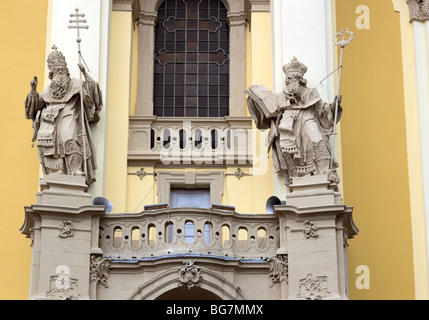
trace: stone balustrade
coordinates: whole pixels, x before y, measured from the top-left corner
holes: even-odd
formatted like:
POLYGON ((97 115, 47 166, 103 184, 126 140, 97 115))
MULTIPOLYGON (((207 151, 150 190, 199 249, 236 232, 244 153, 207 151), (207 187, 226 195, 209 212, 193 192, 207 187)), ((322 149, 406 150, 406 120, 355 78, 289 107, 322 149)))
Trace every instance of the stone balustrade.
POLYGON ((231 210, 224 210, 213 206, 209 209, 189 208, 163 208, 151 210, 146 210, 137 214, 106 214, 101 218, 99 244, 104 256, 116 260, 135 260, 186 254, 194 254, 205 256, 221 257, 225 259, 232 258, 246 260, 264 260, 269 257, 275 256, 279 245, 278 232, 278 219, 274 215, 264 214, 239 214, 231 210))
POLYGON ((132 116, 130 119, 128 163, 161 163, 167 165, 182 165, 186 164, 209 165, 249 165, 252 160, 252 126, 251 119, 246 117, 202 118, 158 118, 154 116, 132 116))

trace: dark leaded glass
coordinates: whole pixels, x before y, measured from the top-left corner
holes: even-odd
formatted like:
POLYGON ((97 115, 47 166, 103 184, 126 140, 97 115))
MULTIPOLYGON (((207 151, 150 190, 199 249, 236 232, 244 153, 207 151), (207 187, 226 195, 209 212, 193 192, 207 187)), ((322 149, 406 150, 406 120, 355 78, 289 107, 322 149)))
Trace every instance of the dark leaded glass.
POLYGON ((187 117, 221 117, 229 115, 229 33, 227 21, 227 11, 221 0, 165 0, 159 8, 155 34, 154 98, 154 115, 160 116, 187 117))

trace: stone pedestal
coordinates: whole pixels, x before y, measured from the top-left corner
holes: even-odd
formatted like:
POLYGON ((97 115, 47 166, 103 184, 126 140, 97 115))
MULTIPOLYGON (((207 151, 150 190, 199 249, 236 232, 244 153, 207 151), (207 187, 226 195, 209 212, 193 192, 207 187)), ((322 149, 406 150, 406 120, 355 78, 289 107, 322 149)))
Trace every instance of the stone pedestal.
POLYGON ((37 193, 37 198, 36 203, 38 204, 57 205, 75 207, 91 204, 91 195, 87 191, 88 187, 85 183, 85 176, 74 176, 57 174, 55 175, 48 175, 41 179, 40 180, 40 192, 37 193))
POLYGON ((288 265, 288 281, 282 285, 287 286, 283 299, 348 299, 347 240, 359 232, 352 219, 353 208, 342 204, 341 197, 336 187, 329 182, 326 175, 294 178, 291 185, 291 193, 286 196, 286 205, 273 207, 279 218, 280 230, 280 249, 276 252, 280 256, 287 257, 288 265))
POLYGON ((25 221, 20 231, 32 239, 32 257, 30 295, 30 299, 90 299, 90 274, 91 254, 99 255, 103 253, 98 246, 98 234, 100 217, 105 213, 105 206, 91 205, 91 196, 86 191, 87 187, 84 183, 84 177, 76 176, 52 175, 44 178, 41 182, 41 190, 37 196, 37 203, 25 208, 25 221))

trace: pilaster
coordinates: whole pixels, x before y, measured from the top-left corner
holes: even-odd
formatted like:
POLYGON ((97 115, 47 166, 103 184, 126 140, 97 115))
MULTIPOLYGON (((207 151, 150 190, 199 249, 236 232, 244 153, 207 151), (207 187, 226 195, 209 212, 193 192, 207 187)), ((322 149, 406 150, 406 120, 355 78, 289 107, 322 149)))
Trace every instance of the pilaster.
POLYGON ((136 107, 136 115, 147 116, 153 116, 153 91, 154 85, 153 81, 154 63, 153 55, 154 49, 154 41, 155 27, 157 19, 157 12, 153 12, 141 10, 138 16, 139 40, 138 71, 138 91, 136 107))
POLYGON ((230 116, 246 116, 245 97, 243 92, 245 88, 245 37, 246 15, 244 11, 231 12, 230 10, 227 16, 230 29, 230 108, 230 116))

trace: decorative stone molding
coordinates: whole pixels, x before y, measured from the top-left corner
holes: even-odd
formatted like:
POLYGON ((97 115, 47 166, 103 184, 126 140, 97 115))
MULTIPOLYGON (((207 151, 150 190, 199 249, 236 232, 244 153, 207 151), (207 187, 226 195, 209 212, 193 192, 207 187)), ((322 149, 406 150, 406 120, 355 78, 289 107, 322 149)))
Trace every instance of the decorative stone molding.
POLYGON ((309 274, 303 279, 299 279, 299 293, 298 298, 305 300, 321 300, 331 293, 327 290, 327 276, 319 276, 313 277, 313 274, 309 274))
POLYGON ((215 204, 219 204, 222 202, 223 186, 223 172, 218 172, 214 171, 208 172, 191 171, 183 172, 157 171, 158 191, 157 189, 159 203, 170 203, 171 195, 171 187, 191 189, 205 187, 210 189, 210 203, 215 204))
POLYGON ((182 262, 186 265, 184 266, 179 268, 178 271, 178 276, 177 281, 179 282, 179 286, 186 286, 189 290, 193 287, 199 287, 199 282, 200 282, 202 278, 201 271, 200 267, 194 265, 194 261, 189 260, 182 262))
POLYGON ((143 10, 141 10, 138 15, 137 20, 138 18, 138 23, 141 24, 150 26, 154 27, 156 25, 157 19, 157 13, 155 12, 147 12, 143 10))
POLYGON ((155 181, 156 179, 156 174, 157 176, 156 172, 154 172, 150 173, 146 172, 144 168, 140 168, 138 171, 130 173, 127 174, 130 175, 135 175, 139 177, 142 181, 144 177, 148 175, 151 175, 155 177, 155 181))
POLYGON ((99 282, 105 286, 107 289, 108 285, 107 280, 108 280, 110 271, 109 269, 110 265, 110 259, 108 258, 104 258, 101 256, 91 255, 90 274, 90 281, 93 282, 93 281, 97 283, 99 282))
POLYGON ((236 177, 239 181, 243 176, 251 176, 252 174, 245 173, 241 168, 237 168, 237 170, 233 173, 228 173, 224 175, 227 176, 231 176, 231 175, 236 177))
POLYGON ((270 12, 270 0, 247 0, 246 3, 246 8, 248 8, 250 12, 270 12))
POLYGON ((413 22, 414 20, 421 21, 425 21, 429 20, 429 0, 407 0, 407 4, 409 5, 410 17, 410 22, 413 22))
POLYGON ((246 0, 245 3, 245 11, 247 16, 247 20, 251 25, 251 20, 252 14, 250 13, 257 12, 265 12, 269 13, 270 11, 270 0, 246 0))
MULTIPOLYGON (((198 282, 200 289, 209 291, 221 298, 225 300, 247 300, 251 298, 245 294, 236 281, 231 281, 228 272, 233 272, 234 268, 239 268, 243 265, 235 261, 228 263, 226 272, 220 271, 226 265, 222 262, 215 259, 210 259, 206 265, 211 267, 200 267, 200 271, 204 273, 204 280, 198 282)), ((177 287, 178 269, 183 262, 176 259, 172 262, 165 259, 156 261, 157 267, 170 266, 174 262, 175 266, 162 272, 157 272, 154 274, 149 274, 145 282, 138 286, 137 290, 131 293, 127 300, 154 300, 170 290, 182 287, 177 287)), ((153 262, 148 262, 142 265, 127 265, 132 268, 134 266, 142 270, 155 270, 153 262)), ((112 268, 117 268, 118 272, 115 275, 123 274, 123 264, 112 263, 112 268)), ((263 270, 267 269, 259 264, 255 264, 257 274, 262 276, 263 270)), ((244 266, 245 272, 249 272, 249 266, 244 266)), ((129 273, 135 275, 135 273, 126 267, 129 273)))
POLYGON ((70 221, 63 221, 60 225, 60 232, 59 237, 64 238, 71 237, 74 235, 74 231, 72 226, 72 222, 70 221))
POLYGON ((306 219, 304 223, 305 227, 303 233, 307 239, 318 237, 317 230, 318 232, 318 227, 316 226, 314 222, 307 220, 306 219))
POLYGON ((284 281, 288 282, 288 256, 285 254, 280 254, 282 255, 278 255, 274 258, 271 258, 267 260, 271 265, 269 276, 271 280, 271 288, 275 283, 280 283, 284 281))

